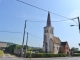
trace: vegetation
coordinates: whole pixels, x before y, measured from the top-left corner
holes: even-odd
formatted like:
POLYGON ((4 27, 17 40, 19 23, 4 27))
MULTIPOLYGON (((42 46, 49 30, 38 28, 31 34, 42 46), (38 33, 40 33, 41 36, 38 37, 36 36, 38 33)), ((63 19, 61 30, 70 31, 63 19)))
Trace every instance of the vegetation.
POLYGON ((21 47, 21 45, 13 44, 15 45, 12 45, 8 47, 6 47, 5 51, 9 53, 14 54, 14 49, 20 49, 21 47))
POLYGON ((73 56, 80 56, 80 53, 76 54, 73 54, 73 56))
POLYGON ((3 55, 3 51, 1 49, 0 51, 0 57, 4 56, 3 55))
MULTIPOLYGON (((12 45, 8 47, 6 47, 5 51, 6 51, 13 54, 14 53, 14 49, 21 49, 21 45, 13 44, 15 45, 12 45)), ((42 52, 42 49, 40 48, 35 47, 31 47, 27 46, 28 52, 29 51, 37 51, 42 52)), ((24 46, 24 50, 26 47, 26 46, 24 46)))
MULTIPOLYGON (((57 54, 45 53, 32 53, 31 56, 33 58, 44 58, 57 57, 66 57, 67 55, 66 54, 62 54, 61 52, 61 54, 57 54)), ((25 57, 29 58, 30 57, 30 53, 27 53, 27 56, 25 57)))
POLYGON ((76 52, 80 50, 77 48, 73 47, 72 46, 71 51, 76 52))
MULTIPOLYGON (((59 54, 44 53, 42 52, 42 48, 32 47, 27 46, 28 49, 27 52, 27 57, 26 55, 27 58, 30 57, 30 51, 38 51, 38 53, 32 53, 31 56, 32 58, 36 58, 34 57, 38 58, 42 58, 45 57, 43 58, 50 57, 66 57, 68 55, 61 53, 63 52, 59 52, 59 54)), ((5 51, 7 51, 9 53, 14 54, 14 49, 21 49, 21 45, 13 44, 15 45, 12 45, 6 48, 5 51)), ((80 56, 80 52, 78 48, 74 48, 74 47, 70 49, 74 52, 73 56, 80 56), (79 54, 76 54, 74 53, 78 53, 79 54)), ((25 50, 26 46, 24 46, 24 48, 25 50)))

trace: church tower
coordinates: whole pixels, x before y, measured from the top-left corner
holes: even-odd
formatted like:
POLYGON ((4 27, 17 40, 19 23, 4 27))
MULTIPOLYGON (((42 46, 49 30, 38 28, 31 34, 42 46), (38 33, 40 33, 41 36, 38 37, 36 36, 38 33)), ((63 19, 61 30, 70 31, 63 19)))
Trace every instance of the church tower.
POLYGON ((44 37, 43 46, 43 50, 45 53, 49 53, 52 52, 52 48, 51 45, 52 47, 51 43, 53 39, 53 26, 52 28, 51 23, 50 12, 48 12, 47 21, 46 27, 44 27, 44 37))

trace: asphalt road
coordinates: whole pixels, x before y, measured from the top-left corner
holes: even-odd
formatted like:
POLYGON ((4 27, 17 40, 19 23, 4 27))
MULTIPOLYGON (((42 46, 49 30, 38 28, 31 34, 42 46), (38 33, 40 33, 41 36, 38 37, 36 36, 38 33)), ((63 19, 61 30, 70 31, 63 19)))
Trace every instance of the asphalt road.
POLYGON ((71 57, 73 58, 69 57, 59 57, 57 58, 30 58, 32 59, 28 58, 29 59, 25 58, 0 58, 0 60, 80 60, 80 57, 71 57))

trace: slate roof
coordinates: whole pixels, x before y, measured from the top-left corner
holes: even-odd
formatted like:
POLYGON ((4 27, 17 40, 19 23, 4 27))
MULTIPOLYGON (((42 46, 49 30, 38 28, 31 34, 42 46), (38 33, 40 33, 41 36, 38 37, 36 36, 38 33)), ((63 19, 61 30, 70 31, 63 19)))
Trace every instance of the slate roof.
POLYGON ((50 16, 50 12, 48 11, 47 23, 48 28, 50 25, 51 27, 51 21, 50 16))

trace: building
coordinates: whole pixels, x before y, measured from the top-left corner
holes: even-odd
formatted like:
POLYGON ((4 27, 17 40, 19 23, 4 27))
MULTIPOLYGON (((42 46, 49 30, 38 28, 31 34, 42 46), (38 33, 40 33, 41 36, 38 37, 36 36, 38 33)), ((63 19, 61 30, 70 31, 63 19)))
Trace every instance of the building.
POLYGON ((60 52, 62 52, 66 54, 67 54, 71 51, 70 50, 67 40, 66 42, 61 42, 60 52))
POLYGON ((0 49, 4 50, 7 46, 7 44, 5 43, 0 43, 0 49))
MULTIPOLYGON (((64 53, 64 51, 66 48, 63 50, 64 46, 62 41, 61 43, 61 39, 60 41, 59 37, 54 36, 54 29, 51 24, 51 22, 50 13, 48 11, 47 22, 47 23, 45 27, 44 28, 44 36, 43 47, 43 51, 46 53, 52 53, 56 54, 60 52, 60 51, 64 53)), ((69 49, 69 46, 67 42, 65 46, 68 46, 69 49)))

